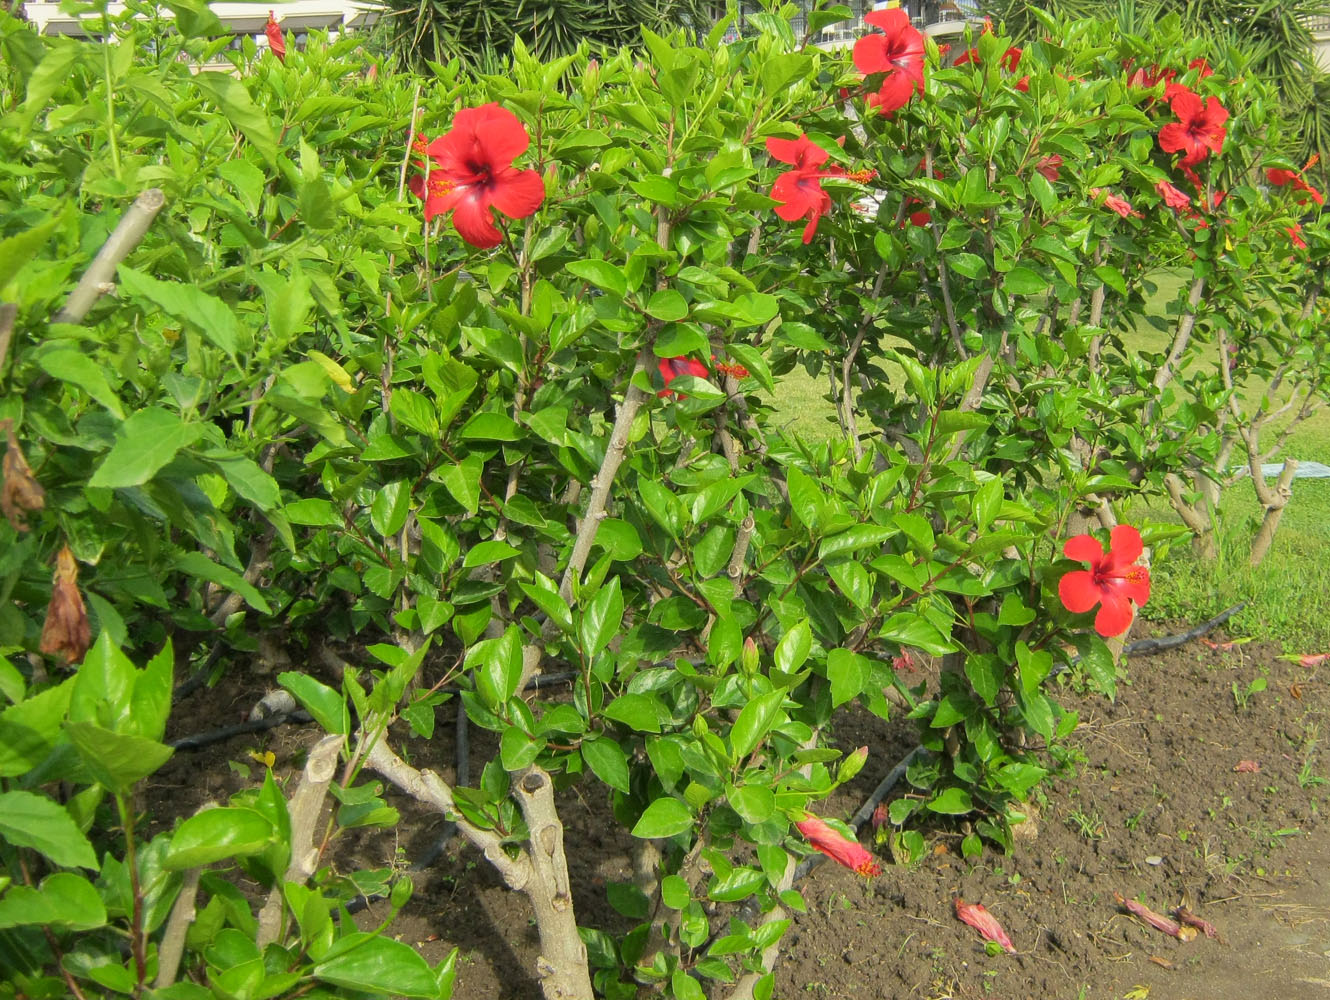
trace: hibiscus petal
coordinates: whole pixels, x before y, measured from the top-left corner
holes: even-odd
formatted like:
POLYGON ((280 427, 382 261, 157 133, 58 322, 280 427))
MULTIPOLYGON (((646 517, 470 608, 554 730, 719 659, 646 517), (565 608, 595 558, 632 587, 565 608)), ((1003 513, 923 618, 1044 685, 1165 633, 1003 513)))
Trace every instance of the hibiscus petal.
POLYGON ((540 207, 545 197, 545 186, 540 174, 534 169, 516 170, 511 168, 495 173, 489 189, 490 204, 504 214, 514 219, 521 219, 530 216, 540 207))
POLYGON ((1100 602, 1103 596, 1103 592, 1090 571, 1079 570, 1066 573, 1059 581, 1059 598, 1066 609, 1075 615, 1087 612, 1100 602))
POLYGON ((1196 149, 1200 147, 1201 153, 1199 159, 1189 161, 1194 164, 1205 157, 1205 149, 1192 138, 1191 134, 1185 125, 1181 123, 1170 123, 1163 126, 1159 132, 1158 139, 1160 147, 1164 152, 1171 153, 1186 152, 1189 157, 1193 155, 1196 149))
POLYGON ((1095 620, 1095 628, 1099 635, 1106 638, 1120 635, 1129 629, 1134 618, 1134 612, 1127 595, 1121 587, 1111 585, 1101 590, 1102 602, 1095 620))
POLYGON ((1095 563, 1102 558, 1104 554, 1102 546, 1099 541, 1089 534, 1081 534, 1068 539, 1064 546, 1064 554, 1067 558, 1095 563))
POLYGON ((892 67, 888 60, 885 35, 877 34, 869 34, 861 37, 856 41, 853 51, 853 61, 856 68, 865 75, 870 75, 888 70, 892 67))
POLYGON ((1014 953, 1015 949, 1009 937, 996 918, 989 913, 982 904, 968 904, 958 897, 955 901, 955 910, 957 918, 979 931, 984 939, 998 943, 1007 953, 1014 953))
POLYGON ((918 86, 916 80, 907 72, 895 70, 886 76, 878 92, 874 95, 870 95, 869 104, 878 107, 881 114, 889 115, 903 107, 909 102, 918 86))
POLYGON ((1110 553, 1114 564, 1118 566, 1125 566, 1135 563, 1141 556, 1143 552, 1143 541, 1139 531, 1133 525, 1121 524, 1114 527, 1111 532, 1110 553))
POLYGON ((502 243, 503 234, 496 226, 489 209, 489 202, 478 188, 468 192, 466 196, 457 201, 453 214, 453 224, 460 236, 469 244, 480 249, 489 249, 502 243))
POLYGON ((819 146, 808 139, 806 135, 802 135, 798 140, 789 140, 770 136, 766 141, 767 151, 773 158, 801 169, 819 166, 827 160, 829 154, 819 146))
POLYGON ((1123 584, 1123 589, 1126 594, 1138 607, 1143 606, 1150 600, 1151 585, 1149 571, 1143 567, 1137 567, 1128 573, 1123 584))

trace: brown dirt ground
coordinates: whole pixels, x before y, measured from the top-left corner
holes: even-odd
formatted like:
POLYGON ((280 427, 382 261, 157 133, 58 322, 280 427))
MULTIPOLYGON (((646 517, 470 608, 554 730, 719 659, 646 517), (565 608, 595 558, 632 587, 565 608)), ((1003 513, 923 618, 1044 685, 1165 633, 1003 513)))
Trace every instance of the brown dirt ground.
MULTIPOLYGON (((1034 830, 1007 856, 987 850, 977 864, 960 858, 958 829, 928 831, 929 855, 915 866, 894 865, 883 847, 884 874, 870 882, 825 863, 800 886, 808 905, 785 936, 775 995, 786 1000, 851 998, 1074 998, 1078 1000, 1263 1000, 1281 996, 1330 997, 1330 846, 1325 835, 1327 759, 1321 741, 1330 731, 1330 687, 1320 671, 1280 658, 1277 647, 1252 644, 1224 649, 1197 643, 1133 662, 1115 703, 1077 689, 1075 676, 1065 677, 1060 697, 1083 721, 1071 741, 1075 763, 1036 796, 1034 830), (1182 901, 1217 927, 1223 939, 1179 942, 1135 921, 1114 902, 1115 891, 1164 912, 1182 901), (977 934, 953 916, 954 897, 983 903, 1011 934, 1017 954, 987 955, 977 934), (1269 685, 1240 706, 1234 695, 1260 676, 1269 685), (1234 771, 1239 761, 1256 761, 1258 773, 1234 771)), ((523 899, 506 889, 477 853, 455 842, 433 870, 416 878, 416 893, 393 930, 435 962, 459 947, 458 1000, 535 1000, 536 933, 523 899)), ((179 755, 158 773, 144 803, 160 830, 208 799, 221 800, 247 783, 232 761, 262 773, 248 751, 273 750, 278 776, 290 773, 317 735, 311 727, 287 727, 179 755)), ((611 820, 597 785, 567 790, 561 800, 579 922, 621 933, 629 926, 605 902, 604 883, 629 879, 628 838, 611 820)), ((865 771, 822 806, 823 814, 849 816, 913 742, 911 722, 879 720, 863 712, 842 722, 837 737, 844 748, 867 744, 872 751, 865 771)), ((343 870, 382 867, 419 855, 435 837, 441 821, 399 801, 404 820, 398 832, 356 831, 339 842, 332 862, 343 870)), ((173 715, 171 737, 239 720, 263 690, 233 670, 216 688, 193 696, 173 715)), ((453 735, 445 708, 434 741, 415 749, 415 762, 451 777, 453 735)), ((473 728, 475 775, 493 749, 473 728)), ((369 923, 387 904, 378 903, 363 918, 369 923)))

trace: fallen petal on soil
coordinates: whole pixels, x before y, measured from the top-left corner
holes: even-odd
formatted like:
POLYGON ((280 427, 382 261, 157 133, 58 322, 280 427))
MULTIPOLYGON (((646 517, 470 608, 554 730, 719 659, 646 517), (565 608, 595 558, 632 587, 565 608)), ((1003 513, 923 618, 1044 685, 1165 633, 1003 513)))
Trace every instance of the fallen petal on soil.
POLYGON ((1133 915, 1150 926, 1181 941, 1189 941, 1195 938, 1197 931, 1192 927, 1185 927, 1173 920, 1157 913, 1140 903, 1134 900, 1124 898, 1120 893, 1115 892, 1114 897, 1118 903, 1133 915))
POLYGON ((955 901, 956 917, 976 929, 984 939, 996 942, 1009 953, 1015 953, 1015 949, 1010 939, 998 921, 988 912, 982 904, 968 904, 958 897, 955 901))
POLYGON ((1258 773, 1260 770, 1260 764, 1252 760, 1241 760, 1233 768, 1234 772, 1239 773, 1258 773))
POLYGON ((1179 922, 1186 926, 1194 928, 1205 934, 1208 939, 1219 939, 1219 934, 1214 925, 1194 914, 1186 906, 1180 906, 1173 911, 1179 922))

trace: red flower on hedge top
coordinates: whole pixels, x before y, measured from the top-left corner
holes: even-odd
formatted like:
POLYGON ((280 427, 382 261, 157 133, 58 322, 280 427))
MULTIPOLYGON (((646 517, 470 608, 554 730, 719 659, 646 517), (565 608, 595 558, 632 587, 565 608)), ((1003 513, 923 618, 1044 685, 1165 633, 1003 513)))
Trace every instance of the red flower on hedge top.
POLYGON ((504 239, 490 212, 491 207, 514 220, 533 215, 545 198, 545 184, 536 170, 513 168, 513 160, 529 147, 529 134, 515 115, 495 103, 458 111, 451 130, 429 144, 425 150, 434 161, 427 178, 417 175, 411 179, 410 189, 425 201, 425 219, 452 210, 455 229, 466 242, 482 250, 496 246, 504 239))
POLYGON ((828 177, 845 175, 844 169, 834 165, 820 170, 829 154, 802 134, 798 140, 787 140, 773 137, 766 140, 767 150, 774 159, 792 165, 794 169, 787 171, 779 176, 773 185, 770 196, 779 203, 775 209, 776 214, 785 221, 808 220, 801 239, 806 244, 811 242, 821 217, 832 209, 831 197, 821 188, 821 179, 828 177))
POLYGON ((269 17, 264 28, 265 34, 268 40, 270 49, 279 60, 284 62, 286 51, 286 46, 283 34, 279 25, 275 18, 274 11, 270 10, 269 17))
POLYGON ((1221 153, 1226 135, 1225 124, 1230 114, 1214 96, 1204 101, 1190 90, 1180 89, 1171 96, 1170 108, 1181 121, 1163 126, 1158 135, 1160 148, 1169 153, 1184 153, 1180 165, 1189 167, 1201 162, 1212 151, 1217 154, 1221 153))
POLYGON ((1069 539, 1063 548, 1066 558, 1087 561, 1091 564, 1090 570, 1077 570, 1066 573, 1059 582, 1059 597, 1068 611, 1078 614, 1090 611, 1097 604, 1101 605, 1095 620, 1095 629, 1103 637, 1119 636, 1130 627, 1133 618, 1132 601, 1139 607, 1147 603, 1150 595, 1150 576, 1147 568, 1135 565, 1144 550, 1140 531, 1129 525, 1120 525, 1112 529, 1110 549, 1106 552, 1093 536, 1084 533, 1069 539))
POLYGON ((680 375, 692 376, 705 379, 709 374, 707 367, 700 361, 684 356, 658 359, 658 368, 662 376, 665 387, 657 393, 658 397, 663 397, 677 395, 679 399, 687 398, 682 394, 668 388, 670 382, 680 375))
MULTIPOLYGON (((999 65, 1010 72, 1016 72, 1023 54, 1023 49, 1014 46, 1007 49, 1005 53, 999 58, 999 65)), ((977 66, 982 64, 977 48, 972 47, 961 54, 954 62, 952 66, 960 66, 968 63, 972 63, 977 66)), ((1027 74, 1014 84, 1015 89, 1025 92, 1029 90, 1029 78, 1027 74)))
POLYGON ((831 827, 823 820, 810 814, 806 819, 795 824, 813 848, 859 874, 869 877, 880 875, 882 870, 874 856, 856 841, 848 839, 831 827))
POLYGON ((866 75, 886 73, 878 93, 868 96, 867 105, 878 107, 881 114, 888 115, 903 107, 916 91, 923 94, 925 78, 923 34, 911 25, 908 14, 902 9, 895 8, 888 10, 871 12, 865 16, 866 23, 882 30, 883 34, 873 33, 858 38, 853 51, 853 60, 857 69, 866 75))

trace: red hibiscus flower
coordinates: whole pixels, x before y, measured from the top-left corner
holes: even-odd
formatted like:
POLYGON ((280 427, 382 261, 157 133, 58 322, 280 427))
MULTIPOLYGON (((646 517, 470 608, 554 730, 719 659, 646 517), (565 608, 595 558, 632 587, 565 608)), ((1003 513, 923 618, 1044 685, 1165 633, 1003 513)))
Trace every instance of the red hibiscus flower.
POLYGON ((806 819, 795 824, 813 848, 859 874, 869 877, 880 875, 882 870, 872 854, 855 841, 847 838, 828 825, 825 821, 810 814, 806 819))
POLYGON ((1291 241, 1294 246, 1299 249, 1307 249, 1307 244, 1300 235, 1302 228, 1300 223, 1295 222, 1292 227, 1286 227, 1286 231, 1289 235, 1291 241))
POLYGON ((1199 70, 1199 79, 1204 79, 1214 74, 1214 72, 1203 57, 1198 57, 1189 63, 1188 69, 1193 70, 1199 70))
POLYGON ((692 358, 682 357, 664 358, 658 359, 658 368, 662 376, 665 387, 657 393, 658 397, 676 396, 680 399, 686 398, 683 394, 669 388, 669 384, 677 377, 683 375, 692 376, 705 379, 709 373, 708 368, 702 362, 692 358))
POLYGON ((1216 154, 1221 153, 1226 135, 1224 124, 1230 115, 1214 96, 1204 101, 1197 95, 1188 90, 1183 89, 1174 93, 1170 102, 1171 111, 1181 120, 1161 127, 1158 138, 1161 149, 1169 153, 1184 153, 1181 163, 1186 168, 1201 162, 1212 151, 1216 154))
MULTIPOLYGON (((1170 82, 1176 77, 1176 71, 1171 69, 1163 69, 1157 64, 1153 64, 1148 68, 1140 67, 1129 73, 1128 86, 1135 88, 1153 88, 1161 82, 1170 82)), ((1132 67, 1129 59, 1125 66, 1129 71, 1132 67)))
POLYGON ((1191 202, 1190 198, 1184 193, 1167 181, 1162 179, 1154 185, 1157 192, 1169 208, 1176 211, 1190 208, 1191 202))
POLYGON ((785 221, 808 220, 802 236, 804 244, 811 242, 821 217, 832 209, 831 197, 822 189, 821 180, 826 177, 845 176, 844 170, 836 165, 820 169, 830 155, 803 134, 797 141, 769 137, 766 141, 768 153, 778 161, 790 164, 795 168, 780 175, 773 185, 770 196, 779 203, 775 209, 776 214, 785 221))
POLYGON ((1059 582, 1059 597, 1068 611, 1079 614, 1090 611, 1097 603, 1100 607, 1095 620, 1095 629, 1103 637, 1119 636, 1131 626, 1134 613, 1131 605, 1143 606, 1150 597, 1150 578, 1148 569, 1135 565, 1144 550, 1140 531, 1129 525, 1120 525, 1112 529, 1110 549, 1106 552, 1093 536, 1084 533, 1069 539, 1063 548, 1066 558, 1087 561, 1091 564, 1090 570, 1077 570, 1066 573, 1059 582))
POLYGON ((1058 154, 1050 154, 1043 157, 1035 166, 1035 170, 1051 182, 1056 182, 1059 178, 1059 172, 1063 162, 1062 157, 1058 154))
POLYGON ((279 60, 284 62, 286 51, 286 46, 283 34, 279 25, 275 18, 275 12, 270 10, 269 17, 264 28, 265 34, 268 40, 270 49, 279 60))
POLYGON ((876 106, 882 115, 889 115, 904 106, 916 92, 923 94, 925 81, 923 34, 912 26, 906 12, 898 7, 888 10, 870 12, 865 18, 866 23, 881 29, 883 34, 873 33, 861 37, 854 46, 853 59, 856 68, 865 75, 886 74, 878 93, 869 95, 867 102, 870 107, 876 106))
POLYGON ((455 229, 466 242, 480 249, 492 248, 502 242, 503 233, 495 224, 490 208, 516 220, 530 216, 539 208, 545 197, 545 184, 536 170, 513 168, 513 160, 529 147, 529 135, 515 115, 495 103, 458 111, 450 131, 429 144, 424 151, 435 161, 427 176, 417 175, 410 180, 411 191, 424 200, 426 220, 452 210, 455 229))

